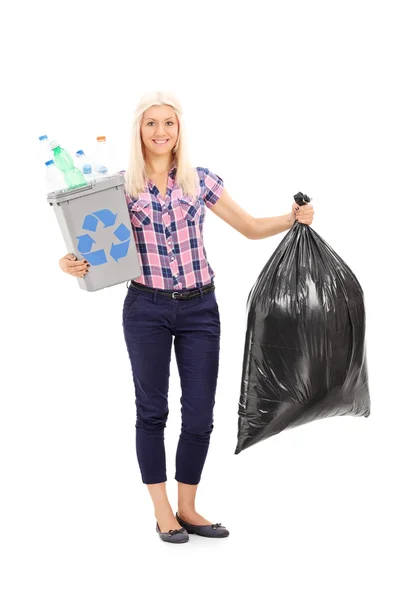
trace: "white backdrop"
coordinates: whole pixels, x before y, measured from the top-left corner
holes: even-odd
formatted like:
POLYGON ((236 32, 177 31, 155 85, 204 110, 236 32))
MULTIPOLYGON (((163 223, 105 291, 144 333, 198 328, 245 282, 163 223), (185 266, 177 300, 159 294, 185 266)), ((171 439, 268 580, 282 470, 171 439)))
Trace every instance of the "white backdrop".
MULTIPOLYGON (((399 398, 397 377, 399 353, 397 212, 399 151, 398 28, 394 2, 345 1, 327 2, 201 2, 101 3, 70 0, 67 4, 39 1, 14 5, 3 24, 2 55, 5 65, 1 120, 3 180, 1 249, 3 255, 0 503, 1 597, 10 600, 39 597, 43 600, 127 600, 140 594, 146 597, 232 597, 315 600, 377 598, 398 599, 400 591, 397 575, 399 535, 397 477, 399 398), (140 478, 134 447, 134 388, 121 323, 125 284, 92 293, 81 291, 76 280, 60 271, 57 260, 66 253, 53 210, 47 203, 43 169, 37 160, 38 136, 46 133, 71 151, 91 148, 97 135, 108 135, 120 168, 126 168, 133 110, 141 95, 150 89, 172 89, 183 102, 193 165, 207 167, 222 177, 229 195, 254 216, 263 217, 289 213, 294 194, 300 190, 312 197, 316 213, 312 227, 334 248, 356 274, 364 290, 367 315, 367 344, 372 410, 369 419, 345 417, 316 422, 282 433, 234 456, 246 319, 245 303, 252 284, 285 233, 260 241, 247 240, 208 210, 204 232, 207 255, 213 268, 222 326, 221 353, 214 430, 198 496, 198 510, 209 520, 222 522, 232 533, 226 540, 209 540, 193 536, 188 544, 174 546, 158 540, 150 497, 140 478)), ((172 354, 170 389, 170 416, 166 432, 170 497, 176 508, 174 461, 180 423, 178 370, 172 354)))

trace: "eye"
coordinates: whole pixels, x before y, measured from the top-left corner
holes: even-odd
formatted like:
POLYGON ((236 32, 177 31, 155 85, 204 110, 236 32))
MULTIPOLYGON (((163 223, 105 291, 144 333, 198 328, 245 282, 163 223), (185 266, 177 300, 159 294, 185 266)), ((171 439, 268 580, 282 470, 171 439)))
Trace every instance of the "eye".
MULTIPOLYGON (((171 123, 169 124, 174 125, 174 122, 173 121, 169 121, 166 123, 171 123)), ((155 122, 153 121, 151 121, 146 124, 149 125, 155 122)))

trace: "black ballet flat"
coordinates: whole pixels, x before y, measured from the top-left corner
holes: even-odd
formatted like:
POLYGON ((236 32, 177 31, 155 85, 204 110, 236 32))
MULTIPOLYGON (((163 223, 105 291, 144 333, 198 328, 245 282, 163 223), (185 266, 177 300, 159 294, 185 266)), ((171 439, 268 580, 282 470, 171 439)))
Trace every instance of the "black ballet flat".
POLYGON ((215 538, 223 538, 229 536, 229 530, 220 523, 217 523, 209 525, 202 525, 200 526, 187 523, 176 514, 176 518, 180 525, 189 533, 196 534, 204 537, 215 538))
POLYGON ((161 540, 166 542, 175 543, 183 543, 189 541, 189 536, 187 531, 183 527, 179 529, 170 530, 167 532, 161 532, 157 521, 156 526, 156 530, 161 540))

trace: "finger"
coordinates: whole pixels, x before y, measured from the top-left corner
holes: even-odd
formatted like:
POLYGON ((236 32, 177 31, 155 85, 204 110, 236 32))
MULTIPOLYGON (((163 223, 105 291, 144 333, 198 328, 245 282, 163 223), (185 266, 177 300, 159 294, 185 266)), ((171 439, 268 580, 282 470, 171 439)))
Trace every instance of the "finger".
POLYGON ((85 259, 81 260, 61 259, 60 264, 63 267, 68 269, 69 268, 81 267, 85 265, 89 265, 89 264, 85 259))
POLYGON ((71 270, 73 271, 77 269, 81 269, 86 268, 91 266, 87 261, 83 261, 75 262, 77 261, 72 262, 72 261, 63 264, 64 270, 68 270, 67 271, 71 270))
POLYGON ((90 265, 87 260, 82 260, 80 261, 74 261, 70 263, 67 264, 67 268, 73 268, 71 269, 77 268, 81 268, 85 266, 90 266, 90 265))
POLYGON ((87 270, 83 272, 72 273, 70 274, 76 276, 74 277, 78 277, 80 278, 85 277, 85 276, 88 272, 88 270, 87 270))
POLYGON ((66 271, 70 274, 80 274, 84 273, 89 270, 88 269, 87 266, 84 266, 80 267, 69 267, 66 271))
POLYGON ((75 255, 71 254, 67 254, 65 258, 70 261, 74 263, 75 264, 82 264, 88 261, 85 259, 78 260, 75 255))

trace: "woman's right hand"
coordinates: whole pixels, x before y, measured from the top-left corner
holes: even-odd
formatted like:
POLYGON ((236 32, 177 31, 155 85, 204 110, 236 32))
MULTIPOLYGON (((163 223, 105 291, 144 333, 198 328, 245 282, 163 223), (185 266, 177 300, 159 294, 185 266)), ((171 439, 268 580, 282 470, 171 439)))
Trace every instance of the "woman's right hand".
POLYGON ((77 260, 75 255, 71 254, 67 254, 59 260, 59 264, 61 269, 66 273, 72 275, 76 277, 84 277, 88 270, 89 264, 87 260, 77 260))

